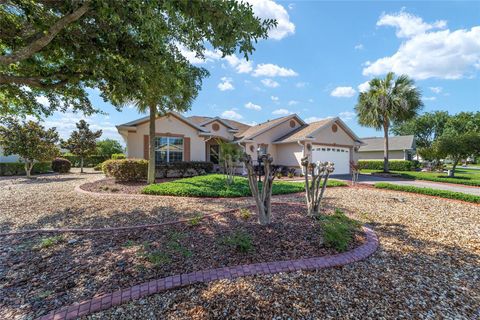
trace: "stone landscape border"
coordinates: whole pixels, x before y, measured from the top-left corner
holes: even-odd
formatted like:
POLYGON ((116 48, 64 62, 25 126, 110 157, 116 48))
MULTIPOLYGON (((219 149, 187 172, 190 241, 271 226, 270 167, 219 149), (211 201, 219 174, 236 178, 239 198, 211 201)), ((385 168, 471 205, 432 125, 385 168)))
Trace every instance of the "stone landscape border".
POLYGON ((286 272, 316 270, 342 266, 365 259, 376 251, 379 245, 379 240, 375 233, 367 226, 363 226, 366 237, 366 242, 360 246, 350 251, 334 255, 293 260, 288 260, 259 263, 203 270, 189 273, 175 275, 154 280, 120 290, 95 296, 91 299, 80 302, 54 310, 43 316, 36 319, 41 320, 61 320, 74 319, 107 309, 151 295, 163 292, 167 290, 179 288, 198 283, 206 283, 217 280, 226 279, 233 279, 241 277, 286 272))

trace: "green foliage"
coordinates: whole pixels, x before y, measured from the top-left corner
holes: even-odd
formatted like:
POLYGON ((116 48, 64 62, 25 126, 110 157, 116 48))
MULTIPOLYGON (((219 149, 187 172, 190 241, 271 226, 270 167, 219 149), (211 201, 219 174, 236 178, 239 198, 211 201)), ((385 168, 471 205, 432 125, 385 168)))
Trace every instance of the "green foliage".
MULTIPOLYGON (((84 158, 84 167, 94 167, 98 165, 103 163, 105 161, 110 159, 110 157, 102 155, 91 155, 89 156, 84 158)), ((70 153, 67 153, 62 155, 62 157, 70 161, 72 165, 72 167, 80 167, 81 165, 81 158, 78 156, 74 155, 70 153)))
POLYGON ((250 218, 252 214, 250 210, 246 208, 241 208, 240 211, 240 217, 245 221, 246 221, 250 218))
POLYGON ((251 235, 249 234, 245 231, 238 230, 223 238, 221 241, 222 244, 229 246, 242 253, 247 253, 251 252, 254 248, 254 247, 251 235))
POLYGON ((163 265, 168 264, 172 261, 168 254, 160 251, 151 251, 153 252, 148 252, 143 255, 145 259, 156 267, 163 265))
MULTIPOLYGON (((256 18, 250 5, 233 0, 221 1, 149 1, 132 0, 128 1, 41 1, 24 1, 8 2, 0 6, 0 114, 18 114, 49 115, 58 110, 65 111, 69 108, 84 111, 88 114, 96 111, 89 100, 86 87, 99 88, 102 97, 118 106, 137 96, 143 89, 143 85, 156 70, 172 64, 172 56, 179 52, 177 44, 191 51, 198 57, 203 57, 206 43, 226 55, 235 53, 237 49, 246 56, 252 53, 257 40, 266 37, 268 29, 275 25, 275 21, 256 18), (44 105, 36 99, 45 96, 50 102, 44 105)), ((163 74, 174 75, 173 71, 163 74)))
POLYGON ((35 161, 51 161, 59 152, 56 143, 60 140, 57 131, 53 128, 45 130, 45 128, 37 122, 32 121, 20 122, 15 119, 4 119, 5 126, 0 126, 0 146, 3 150, 3 153, 7 156, 16 154, 20 156, 23 160, 27 177, 29 177, 35 161))
POLYGON ((126 155, 122 153, 114 153, 116 154, 112 154, 111 157, 112 160, 117 160, 126 159, 126 155))
MULTIPOLYGON (((159 195, 187 196, 194 197, 239 197, 250 196, 251 194, 247 178, 243 177, 237 177, 232 185, 226 185, 223 175, 216 174, 207 175, 187 178, 156 184, 149 185, 142 190, 142 193, 148 194, 159 195)), ((301 192, 305 189, 303 183, 283 181, 274 181, 272 189, 272 195, 301 192)), ((331 180, 328 185, 331 186, 343 186, 347 184, 340 181, 331 180)))
POLYGON ((200 214, 196 215, 196 216, 192 218, 187 221, 187 224, 192 227, 195 226, 199 225, 202 219, 203 219, 203 215, 201 214, 200 214))
MULTIPOLYGON (((384 79, 374 78, 369 83, 370 87, 368 91, 360 93, 355 109, 358 117, 358 121, 360 125, 374 128, 377 130, 383 129, 385 138, 388 138, 389 127, 391 123, 400 123, 408 120, 414 118, 423 106, 420 90, 415 87, 414 81, 406 75, 402 75, 396 78, 394 72, 389 72, 384 79)), ((388 162, 385 158, 383 171, 389 171, 388 162)))
POLYGON ((124 150, 123 146, 116 140, 112 139, 103 139, 105 140, 98 141, 96 145, 96 154, 110 158, 115 154, 123 154, 124 150))
POLYGON ((169 177, 182 177, 194 175, 201 175, 207 173, 213 172, 213 163, 209 162, 201 161, 181 161, 183 162, 164 163, 156 166, 156 175, 158 178, 169 177))
MULTIPOLYGON (((396 171, 410 171, 416 169, 418 166, 418 162, 414 161, 402 160, 389 160, 389 169, 396 171)), ((359 160, 358 165, 360 170, 383 170, 383 160, 359 160)))
POLYGON ((67 141, 62 141, 62 147, 68 150, 73 154, 80 157, 80 166, 83 173, 84 159, 87 157, 95 153, 96 149, 96 141, 102 134, 102 130, 94 131, 90 130, 89 125, 84 120, 80 120, 76 125, 77 129, 71 133, 70 137, 67 141))
POLYGON ((353 239, 354 234, 358 230, 360 226, 359 222, 348 217, 340 209, 336 209, 334 215, 322 215, 318 217, 323 229, 323 236, 326 246, 334 248, 340 252, 346 251, 348 248, 348 246, 353 239))
POLYGON ((94 171, 103 171, 103 163, 104 162, 100 163, 94 166, 94 171))
POLYGON ((443 198, 454 199, 475 203, 480 203, 480 196, 473 195, 469 194, 465 194, 460 192, 454 192, 446 190, 442 190, 429 188, 416 187, 412 186, 398 185, 387 183, 375 183, 375 188, 392 190, 423 194, 428 195, 435 196, 443 198))
MULTIPOLYGON (((11 163, 0 163, 0 176, 5 176, 26 175, 24 163, 18 162, 11 163)), ((35 162, 31 171, 31 173, 35 174, 39 174, 51 172, 52 170, 51 165, 53 164, 50 162, 35 162)))
POLYGON ((430 181, 450 183, 467 185, 474 186, 480 186, 480 172, 464 173, 465 171, 460 169, 455 177, 448 177, 445 173, 427 172, 410 172, 408 173, 400 172, 401 176, 405 178, 430 181))
POLYGON ((54 246, 63 242, 64 242, 64 240, 63 236, 59 235, 59 236, 50 237, 41 239, 39 246, 40 249, 46 249, 54 246))
POLYGON ((63 173, 67 173, 70 171, 71 167, 71 163, 68 159, 57 157, 52 162, 52 169, 54 172, 63 173))
POLYGON ((137 181, 146 180, 147 176, 148 162, 147 160, 139 159, 124 159, 122 160, 108 160, 104 162, 102 167, 104 172, 107 176, 115 178, 115 180, 120 181, 137 181))
POLYGON ((417 148, 427 148, 431 146, 433 142, 442 135, 446 124, 450 116, 447 111, 435 111, 430 113, 428 112, 416 117, 403 122, 393 123, 391 130, 392 133, 396 135, 414 135, 417 148))

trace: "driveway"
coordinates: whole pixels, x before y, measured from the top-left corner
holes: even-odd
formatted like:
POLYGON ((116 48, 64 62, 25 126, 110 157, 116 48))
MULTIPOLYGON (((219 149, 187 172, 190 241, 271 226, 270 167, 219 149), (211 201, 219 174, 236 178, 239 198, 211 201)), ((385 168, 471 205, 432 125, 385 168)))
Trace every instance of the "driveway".
MULTIPOLYGON (((480 196, 480 187, 474 187, 444 183, 440 183, 428 181, 418 180, 413 180, 398 178, 390 178, 384 177, 374 176, 367 174, 359 174, 359 182, 372 185, 379 182, 385 182, 400 185, 428 188, 458 192, 480 196)), ((351 175, 332 175, 332 178, 345 181, 351 181, 351 175)))

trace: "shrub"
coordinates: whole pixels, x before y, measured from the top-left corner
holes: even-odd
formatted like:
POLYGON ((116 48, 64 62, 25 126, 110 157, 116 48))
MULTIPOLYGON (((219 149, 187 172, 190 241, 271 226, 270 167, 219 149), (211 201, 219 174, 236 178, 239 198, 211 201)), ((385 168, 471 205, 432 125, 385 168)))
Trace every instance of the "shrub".
MULTIPOLYGON (((389 170, 396 171, 411 171, 416 169, 419 165, 418 161, 398 160, 390 160, 389 163, 389 170)), ((358 160, 359 170, 365 169, 370 170, 383 170, 383 160, 358 160)))
MULTIPOLYGON (((24 163, 20 162, 8 162, 4 163, 0 163, 0 176, 6 176, 25 175, 25 167, 24 163)), ((47 173, 53 170, 51 169, 52 162, 37 162, 33 164, 32 173, 34 174, 47 173)))
POLYGON ((94 171, 103 171, 103 163, 99 163, 101 164, 97 164, 95 167, 94 165, 94 169, 93 167, 94 171))
MULTIPOLYGON (((85 158, 84 159, 84 167, 94 167, 99 164, 111 158, 107 155, 92 155, 85 158)), ((80 157, 77 156, 70 153, 64 153, 62 157, 70 161, 72 165, 72 167, 80 167, 80 157)))
POLYGON ((323 231, 323 235, 324 241, 326 246, 334 248, 340 252, 346 251, 350 242, 352 241, 355 231, 359 228, 360 224, 358 221, 351 219, 344 214, 340 209, 336 209, 334 214, 325 216, 319 216, 319 219, 322 226, 323 231))
POLYGON ((213 172, 213 163, 209 162, 197 161, 183 161, 185 162, 164 163, 166 164, 156 165, 156 178, 175 177, 187 177, 205 174, 213 172))
POLYGON ((444 198, 460 200, 468 202, 476 203, 480 203, 480 196, 458 192, 451 192, 453 191, 435 189, 410 186, 402 185, 398 185, 387 183, 376 183, 374 186, 375 188, 392 190, 429 195, 444 198))
POLYGON ((63 173, 67 173, 70 171, 71 167, 71 163, 68 159, 57 157, 52 162, 52 169, 54 172, 63 173))
POLYGON ((40 249, 46 249, 51 247, 55 245, 63 242, 64 240, 63 236, 59 235, 59 236, 50 237, 41 239, 39 246, 40 249))
POLYGON ((140 159, 125 159, 121 160, 110 160, 106 161, 103 165, 103 170, 106 175, 114 178, 118 181, 133 181, 146 180, 147 176, 148 168, 148 161, 140 159))
POLYGON ((111 157, 112 160, 117 160, 126 159, 126 155, 122 153, 115 153, 117 154, 112 154, 111 157))
POLYGON ((253 250, 253 245, 251 235, 244 231, 236 231, 231 234, 223 239, 224 244, 234 248, 239 251, 243 253, 247 253, 253 250))
POLYGON ((240 211, 240 217, 245 221, 246 221, 250 218, 252 214, 250 210, 246 208, 241 208, 240 211))

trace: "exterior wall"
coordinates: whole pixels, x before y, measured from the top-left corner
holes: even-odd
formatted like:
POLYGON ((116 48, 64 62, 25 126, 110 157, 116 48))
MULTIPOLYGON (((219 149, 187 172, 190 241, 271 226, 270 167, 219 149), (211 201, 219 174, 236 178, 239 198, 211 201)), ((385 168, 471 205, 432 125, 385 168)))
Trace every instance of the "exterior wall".
MULTIPOLYGON (((173 116, 166 117, 156 118, 156 134, 166 134, 182 136, 190 138, 190 161, 205 161, 205 145, 204 138, 198 136, 198 130, 194 128, 173 116)), ((135 158, 144 159, 144 135, 149 136, 149 123, 147 122, 137 126, 137 132, 128 132, 127 139, 128 158, 135 158)))
POLYGON ((273 158, 275 164, 281 164, 279 161, 277 147, 280 146, 276 144, 272 144, 272 142, 280 138, 290 132, 298 128, 300 124, 294 119, 292 119, 296 122, 296 126, 294 128, 290 127, 290 121, 286 121, 283 123, 253 138, 255 142, 254 146, 255 148, 254 154, 252 154, 252 159, 257 161, 257 153, 256 151, 259 145, 263 144, 267 145, 267 151, 273 158))
POLYGON ((318 144, 334 144, 340 146, 345 146, 347 147, 354 146, 355 143, 352 137, 351 137, 337 124, 337 131, 333 133, 332 126, 329 126, 319 131, 314 137, 314 141, 311 143, 318 144))
MULTIPOLYGON (((383 160, 383 151, 369 151, 367 152, 358 152, 358 160, 383 160)), ((393 151, 389 151, 389 159, 392 160, 405 160, 405 152, 401 150, 395 150, 393 151)))
POLYGON ((208 123, 207 125, 203 126, 214 135, 225 139, 230 141, 234 139, 234 134, 228 131, 229 129, 220 122, 216 121, 212 121, 214 122, 208 123), (212 127, 213 125, 214 124, 218 124, 220 128, 219 129, 218 131, 214 131, 212 127))
POLYGON ((295 142, 296 143, 292 143, 280 144, 276 145, 277 157, 277 164, 279 165, 295 167, 301 167, 301 160, 304 156, 304 147, 295 142))

